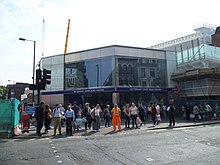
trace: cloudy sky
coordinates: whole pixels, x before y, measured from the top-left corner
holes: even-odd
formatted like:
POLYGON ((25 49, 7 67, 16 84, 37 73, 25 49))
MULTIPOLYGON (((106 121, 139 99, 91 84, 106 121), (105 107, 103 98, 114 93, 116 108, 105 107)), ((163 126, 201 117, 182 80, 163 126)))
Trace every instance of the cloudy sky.
POLYGON ((33 65, 33 42, 27 41, 19 41, 20 37, 36 41, 36 63, 40 60, 43 52, 45 56, 49 56, 63 53, 64 51, 68 19, 71 19, 68 47, 67 52, 71 52, 116 44, 121 45, 128 46, 147 47, 162 42, 193 33, 194 26, 203 22, 220 26, 219 15, 220 0, 1 0, 0 5, 0 37, 1 35, 0 44, 0 85, 7 85, 8 83, 21 82, 32 83, 33 65), (45 33, 43 29, 43 19, 45 19, 44 27, 45 33))

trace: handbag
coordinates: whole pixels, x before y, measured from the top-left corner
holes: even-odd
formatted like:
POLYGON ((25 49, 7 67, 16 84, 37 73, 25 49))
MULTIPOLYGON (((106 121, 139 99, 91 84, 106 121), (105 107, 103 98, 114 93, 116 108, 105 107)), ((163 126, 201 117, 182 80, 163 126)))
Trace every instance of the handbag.
POLYGON ((86 118, 84 116, 82 119, 82 122, 85 122, 83 123, 87 122, 86 118))
POLYGON ((157 115, 156 116, 156 121, 159 121, 160 123, 161 119, 160 114, 159 114, 157 115))
POLYGON ((138 117, 136 118, 137 124, 141 124, 142 122, 140 118, 138 117))

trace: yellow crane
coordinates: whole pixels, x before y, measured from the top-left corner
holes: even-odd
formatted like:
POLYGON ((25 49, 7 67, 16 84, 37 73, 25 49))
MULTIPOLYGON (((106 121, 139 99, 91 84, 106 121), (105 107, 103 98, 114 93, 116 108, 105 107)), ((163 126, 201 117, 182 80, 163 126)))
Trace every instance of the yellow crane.
POLYGON ((70 19, 68 19, 68 25, 67 30, 66 39, 64 51, 64 56, 67 52, 68 42, 69 35, 70 23, 70 19))

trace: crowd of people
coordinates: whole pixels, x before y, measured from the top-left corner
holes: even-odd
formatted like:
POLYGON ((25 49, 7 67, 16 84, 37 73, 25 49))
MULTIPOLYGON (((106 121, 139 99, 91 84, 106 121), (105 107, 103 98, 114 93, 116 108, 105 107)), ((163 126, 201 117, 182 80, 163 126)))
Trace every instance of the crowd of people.
POLYGON ((197 104, 197 103, 190 106, 189 103, 187 103, 181 107, 182 113, 182 118, 187 120, 190 121, 191 119, 191 114, 193 114, 193 121, 204 120, 211 120, 213 118, 219 118, 220 116, 220 108, 218 104, 219 103, 215 103, 214 108, 213 108, 206 102, 205 101, 204 105, 200 104, 197 104))
POLYGON ((37 121, 37 135, 42 136, 41 131, 44 124, 45 130, 45 135, 51 128, 50 126, 53 119, 54 131, 53 136, 56 136, 58 130, 59 135, 62 135, 61 128, 65 126, 66 128, 66 136, 73 136, 73 131, 77 130, 82 129, 83 125, 85 130, 89 129, 93 129, 95 131, 99 132, 101 127, 101 118, 104 118, 104 127, 111 127, 112 123, 112 131, 121 130, 121 123, 122 117, 126 128, 130 129, 135 128, 139 128, 143 124, 147 125, 147 122, 152 122, 153 125, 158 125, 161 121, 161 114, 164 117, 169 116, 169 126, 175 126, 175 106, 171 104, 167 107, 164 105, 162 106, 158 104, 143 105, 141 104, 137 105, 134 103, 126 104, 120 108, 117 104, 114 104, 112 108, 108 105, 102 107, 98 104, 95 106, 91 106, 88 102, 83 106, 77 105, 75 101, 73 104, 68 104, 66 109, 60 104, 56 104, 55 108, 51 109, 50 105, 46 104, 42 102, 36 110, 35 116, 37 121))

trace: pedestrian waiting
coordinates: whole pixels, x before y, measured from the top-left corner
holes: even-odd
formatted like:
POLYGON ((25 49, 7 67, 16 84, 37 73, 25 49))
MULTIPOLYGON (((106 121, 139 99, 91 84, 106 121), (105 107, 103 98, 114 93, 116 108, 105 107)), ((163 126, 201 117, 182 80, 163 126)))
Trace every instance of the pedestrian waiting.
POLYGON ((68 135, 72 136, 73 134, 72 135, 72 130, 73 124, 72 124, 75 119, 75 114, 73 110, 71 109, 71 105, 69 105, 66 112, 65 111, 66 125, 66 135, 68 135))
POLYGON ((113 131, 116 131, 116 123, 118 125, 118 129, 120 132, 121 128, 121 120, 120 115, 121 117, 121 111, 117 104, 115 104, 114 107, 113 106, 111 113, 112 111, 112 117, 113 131))
POLYGON ((61 117, 63 114, 63 112, 61 108, 60 104, 56 104, 55 106, 56 106, 53 110, 53 116, 54 128, 54 132, 53 136, 56 136, 56 131, 58 126, 59 134, 60 135, 62 135, 61 130, 61 117))

